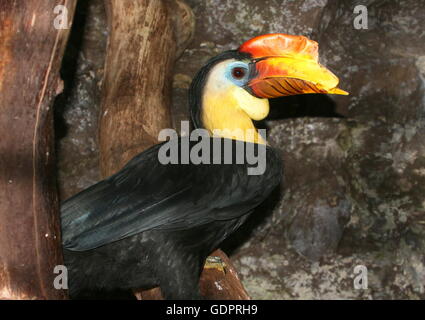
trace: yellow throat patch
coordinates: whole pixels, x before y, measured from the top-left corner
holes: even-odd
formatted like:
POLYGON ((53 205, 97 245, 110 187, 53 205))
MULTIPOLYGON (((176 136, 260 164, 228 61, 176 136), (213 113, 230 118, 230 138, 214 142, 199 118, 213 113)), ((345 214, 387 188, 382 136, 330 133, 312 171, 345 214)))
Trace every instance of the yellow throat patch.
POLYGON ((220 81, 225 63, 222 67, 219 63, 211 73, 207 81, 202 99, 202 112, 201 119, 205 127, 211 134, 226 138, 240 140, 248 142, 267 144, 258 132, 253 124, 252 120, 262 120, 269 114, 269 104, 268 100, 255 97, 242 88, 229 82, 220 81))

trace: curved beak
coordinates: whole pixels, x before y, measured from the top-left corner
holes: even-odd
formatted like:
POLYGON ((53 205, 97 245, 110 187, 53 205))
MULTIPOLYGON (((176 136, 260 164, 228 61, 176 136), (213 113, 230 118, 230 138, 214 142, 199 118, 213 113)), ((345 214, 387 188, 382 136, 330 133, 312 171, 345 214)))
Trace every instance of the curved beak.
POLYGON ((247 85, 255 96, 263 98, 272 98, 299 94, 318 93, 347 95, 349 93, 336 87, 340 81, 333 73, 318 62, 318 46, 317 42, 310 40, 303 36, 294 36, 283 34, 269 34, 254 38, 244 43, 239 49, 240 52, 247 53, 251 55, 256 71, 247 85))

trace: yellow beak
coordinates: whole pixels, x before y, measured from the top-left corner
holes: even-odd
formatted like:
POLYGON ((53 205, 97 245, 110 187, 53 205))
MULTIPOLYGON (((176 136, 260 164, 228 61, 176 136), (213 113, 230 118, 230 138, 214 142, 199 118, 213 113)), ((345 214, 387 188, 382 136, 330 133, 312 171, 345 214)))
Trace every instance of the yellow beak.
POLYGON ((339 80, 333 73, 318 62, 318 43, 301 36, 294 36, 282 34, 268 34, 252 39, 243 44, 238 51, 250 54, 255 65, 256 73, 254 77, 249 81, 248 85, 255 95, 262 98, 272 98, 297 94, 320 93, 348 95, 348 92, 337 88, 339 80))

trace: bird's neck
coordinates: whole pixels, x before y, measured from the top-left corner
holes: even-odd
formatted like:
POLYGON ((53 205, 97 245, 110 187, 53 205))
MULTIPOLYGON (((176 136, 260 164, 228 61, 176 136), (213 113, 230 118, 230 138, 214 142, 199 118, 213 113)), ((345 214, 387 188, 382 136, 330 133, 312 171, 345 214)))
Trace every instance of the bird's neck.
POLYGON ((225 93, 212 91, 204 93, 202 100, 202 108, 201 119, 203 127, 209 131, 212 135, 235 140, 241 140, 246 142, 266 144, 265 140, 263 138, 258 132, 251 119, 241 106, 243 102, 230 91, 225 93))

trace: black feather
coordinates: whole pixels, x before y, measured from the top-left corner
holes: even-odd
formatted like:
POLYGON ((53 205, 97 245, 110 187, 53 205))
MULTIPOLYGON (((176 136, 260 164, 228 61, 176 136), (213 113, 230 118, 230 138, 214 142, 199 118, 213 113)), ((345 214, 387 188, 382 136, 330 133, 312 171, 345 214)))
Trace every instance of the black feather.
MULTIPOLYGON (((210 164, 164 165, 159 162, 157 153, 162 144, 153 147, 135 157, 118 173, 96 184, 64 202, 61 209, 63 244, 66 249, 77 251, 89 250, 133 235, 148 230, 155 229, 182 230, 210 223, 216 220, 230 220, 245 214, 261 203, 264 198, 280 181, 280 163, 273 149, 267 147, 267 165, 265 174, 256 176, 247 174, 248 164, 242 164, 210 164)), ((244 143, 232 141, 234 151, 237 143, 244 143)), ((179 145, 182 139, 190 139, 186 137, 179 139, 179 145)), ((196 143, 191 141, 191 148, 196 143)))

